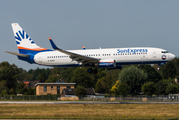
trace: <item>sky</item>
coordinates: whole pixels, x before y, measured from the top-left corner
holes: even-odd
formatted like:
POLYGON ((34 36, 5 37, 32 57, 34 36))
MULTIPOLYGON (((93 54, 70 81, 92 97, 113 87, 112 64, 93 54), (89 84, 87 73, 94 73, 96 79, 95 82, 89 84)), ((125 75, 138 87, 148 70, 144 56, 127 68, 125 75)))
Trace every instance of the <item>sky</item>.
POLYGON ((40 68, 48 68, 46 67, 28 63, 17 59, 17 57, 13 55, 5 53, 4 51, 18 52, 17 46, 15 40, 12 29, 11 23, 18 23, 34 41, 37 45, 45 48, 52 49, 48 37, 51 37, 58 47, 66 50, 81 49, 84 45, 86 49, 107 48, 136 47, 153 47, 162 48, 178 56, 179 56, 178 48, 179 42, 179 1, 177 0, 103 0, 29 0, 3 0, 0 5, 0 34, 1 38, 0 51, 0 62, 7 61, 11 64, 14 64, 26 70, 40 68))

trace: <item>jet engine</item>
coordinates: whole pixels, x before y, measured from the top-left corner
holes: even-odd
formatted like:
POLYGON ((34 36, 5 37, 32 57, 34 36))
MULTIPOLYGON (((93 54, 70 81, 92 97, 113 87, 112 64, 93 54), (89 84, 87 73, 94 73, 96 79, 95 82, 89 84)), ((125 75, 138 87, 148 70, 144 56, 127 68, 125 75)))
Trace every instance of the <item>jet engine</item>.
POLYGON ((101 60, 99 61, 97 66, 100 67, 110 67, 108 68, 113 67, 111 68, 115 67, 116 67, 116 61, 113 59, 107 59, 105 60, 101 60))

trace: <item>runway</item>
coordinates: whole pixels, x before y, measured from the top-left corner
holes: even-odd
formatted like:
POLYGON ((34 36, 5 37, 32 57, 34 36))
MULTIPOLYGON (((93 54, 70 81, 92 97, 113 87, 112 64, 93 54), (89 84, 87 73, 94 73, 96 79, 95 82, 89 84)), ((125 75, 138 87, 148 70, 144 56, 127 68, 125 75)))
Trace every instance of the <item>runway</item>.
POLYGON ((93 101, 0 101, 0 104, 179 104, 179 102, 109 102, 93 101))

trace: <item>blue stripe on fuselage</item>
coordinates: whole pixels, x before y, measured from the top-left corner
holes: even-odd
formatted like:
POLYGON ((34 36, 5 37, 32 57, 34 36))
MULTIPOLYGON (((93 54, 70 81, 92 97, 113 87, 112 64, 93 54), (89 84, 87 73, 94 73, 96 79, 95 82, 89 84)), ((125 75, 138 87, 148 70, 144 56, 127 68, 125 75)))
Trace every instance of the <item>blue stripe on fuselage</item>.
MULTIPOLYGON (((122 65, 126 65, 139 64, 155 64, 164 63, 168 61, 151 61, 153 62, 149 61, 145 61, 147 62, 131 62, 133 63, 129 62, 122 62, 118 63, 120 62, 116 63, 116 67, 118 67, 122 65)), ((67 65, 68 64, 64 65, 46 65, 44 66, 55 67, 65 67, 63 68, 72 67, 92 67, 90 66, 86 65, 88 66, 83 66, 80 64, 71 64, 67 65)), ((99 66, 99 68, 113 68, 113 67, 99 66)))
POLYGON ((38 53, 43 52, 52 51, 54 50, 46 49, 48 50, 37 51, 29 50, 19 49, 19 53, 23 54, 30 55, 29 57, 24 57, 18 56, 18 59, 25 61, 32 64, 32 63, 36 63, 34 60, 34 56, 38 53))

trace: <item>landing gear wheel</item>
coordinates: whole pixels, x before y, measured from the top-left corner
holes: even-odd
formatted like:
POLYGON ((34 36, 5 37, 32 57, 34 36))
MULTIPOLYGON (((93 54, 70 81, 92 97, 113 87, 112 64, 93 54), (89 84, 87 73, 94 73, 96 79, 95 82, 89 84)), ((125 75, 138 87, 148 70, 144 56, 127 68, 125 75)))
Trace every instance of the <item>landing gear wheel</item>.
POLYGON ((98 72, 97 68, 96 70, 95 68, 93 71, 94 74, 97 74, 98 72))
POLYGON ((158 67, 157 69, 159 72, 160 68, 160 67, 158 67))
POLYGON ((89 73, 92 73, 92 71, 93 73, 92 68, 91 68, 87 69, 88 74, 89 73))

